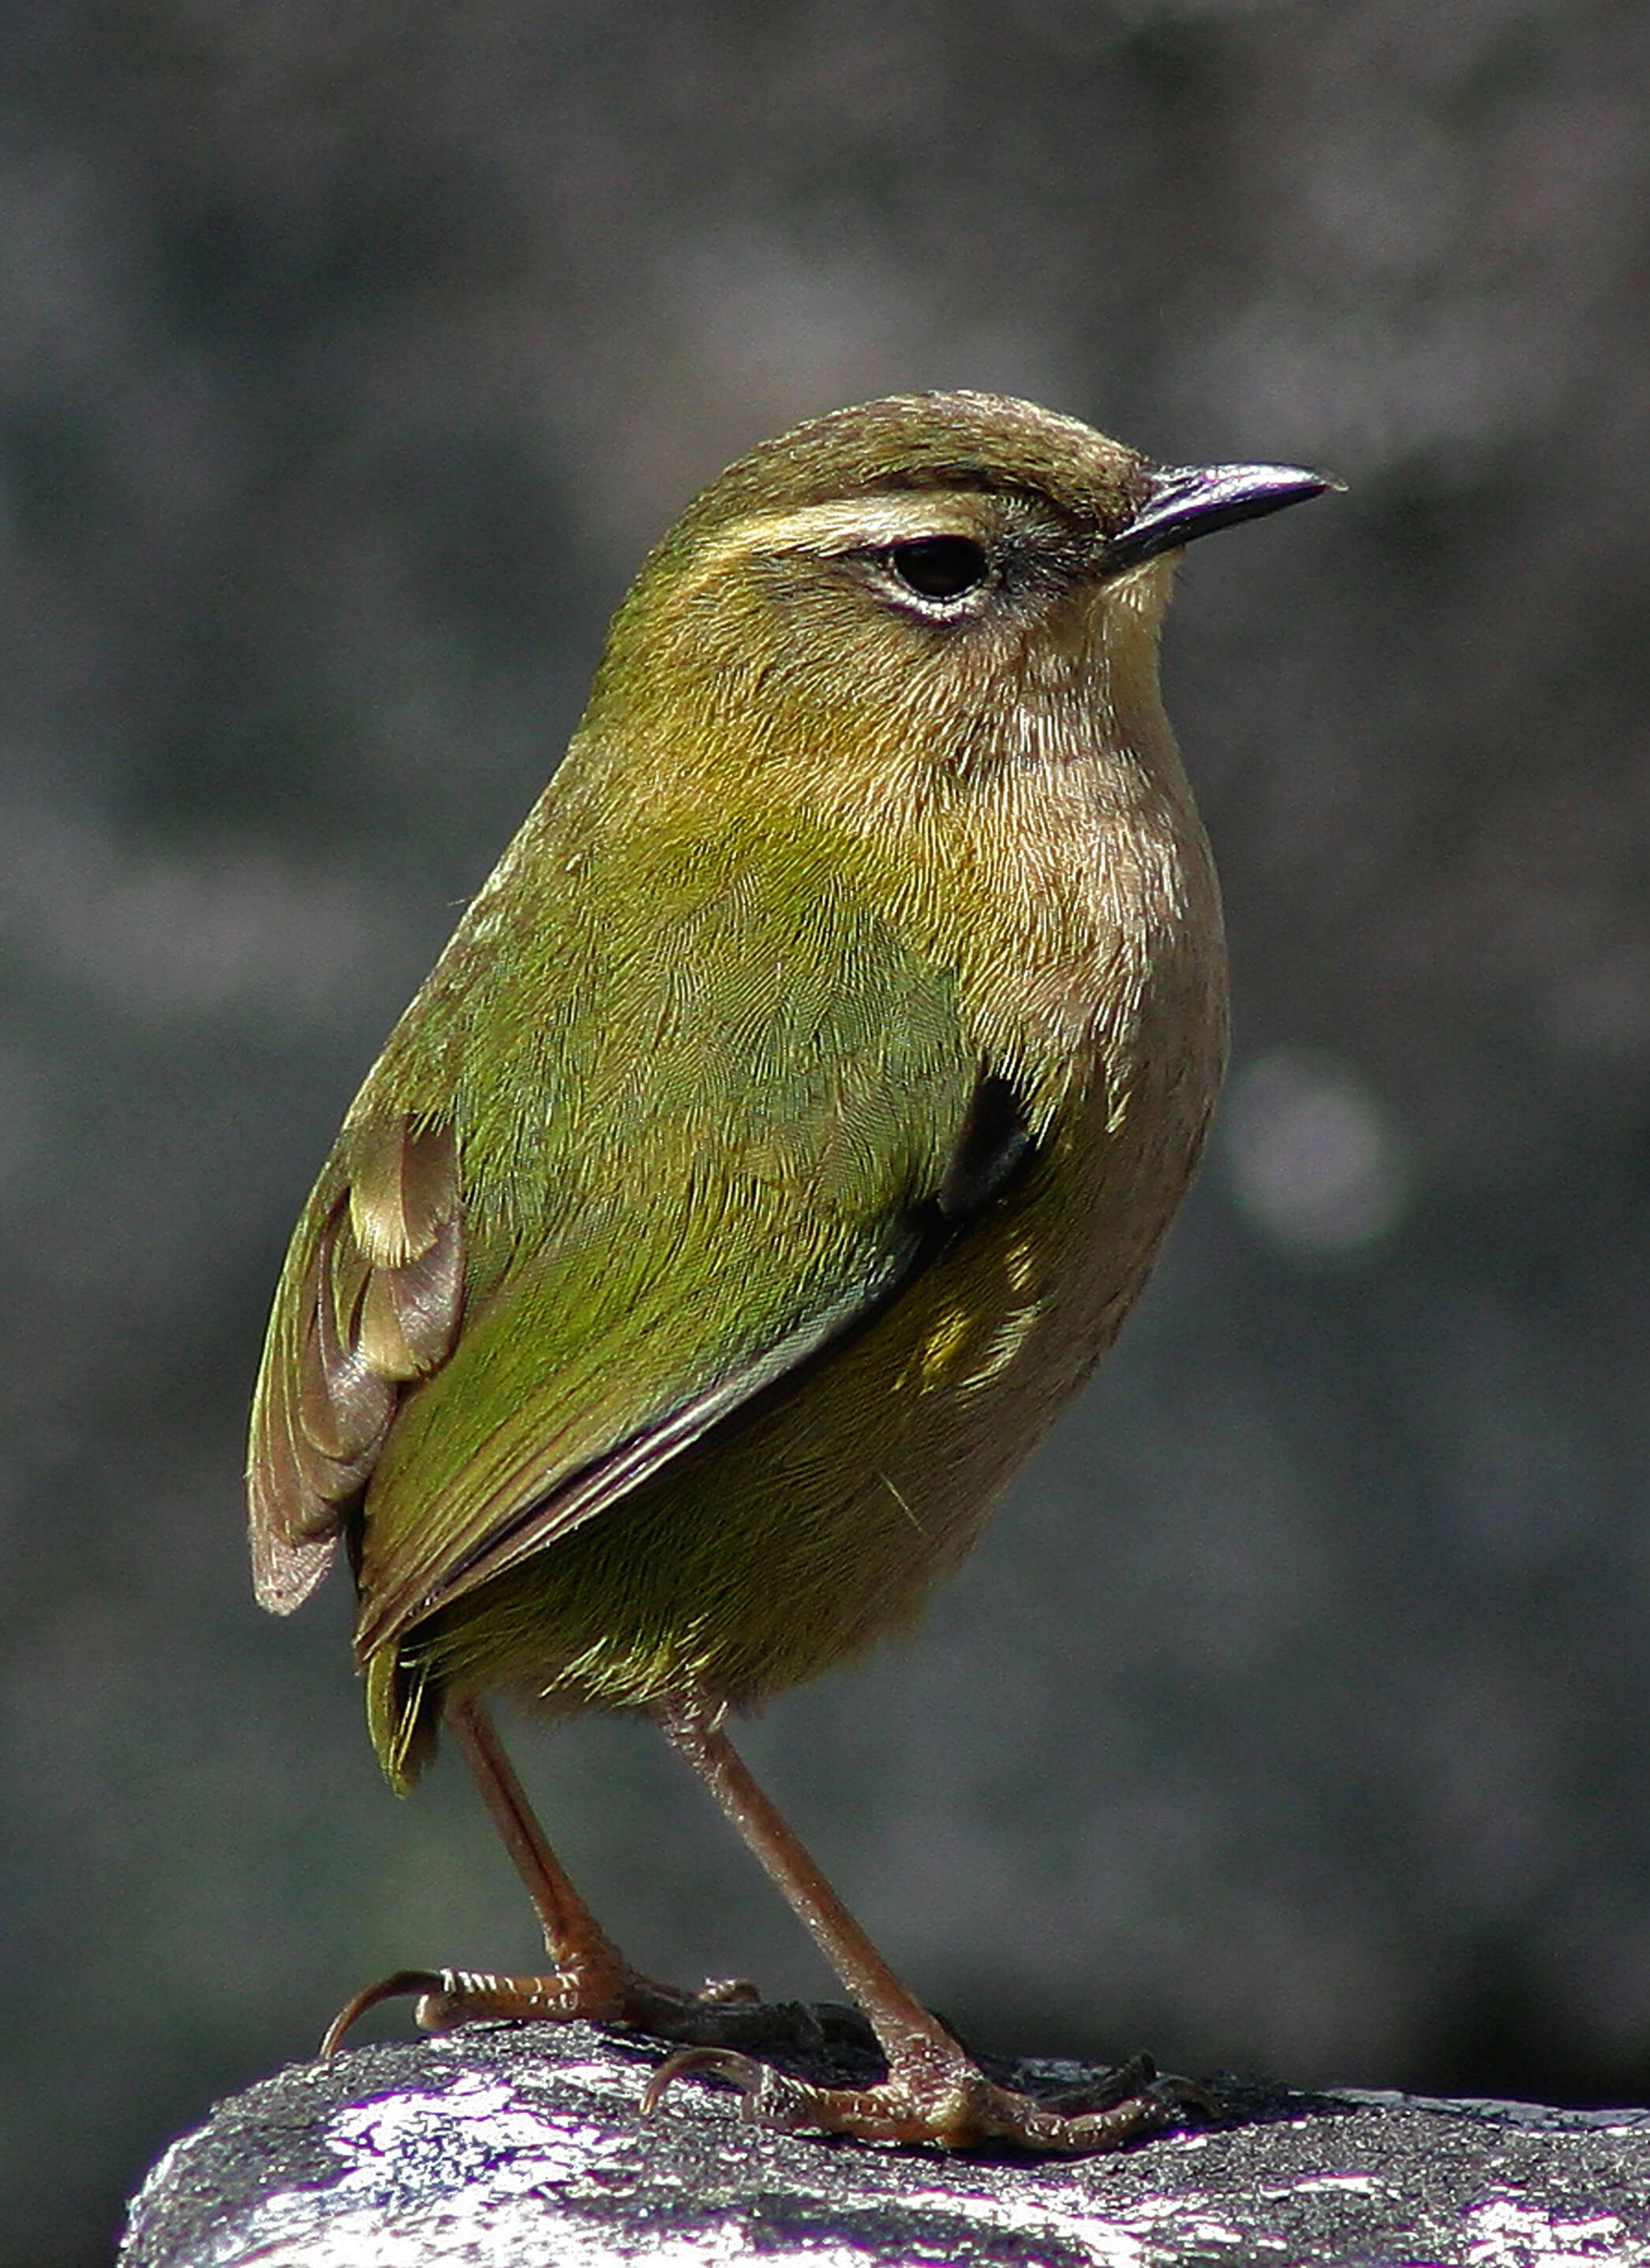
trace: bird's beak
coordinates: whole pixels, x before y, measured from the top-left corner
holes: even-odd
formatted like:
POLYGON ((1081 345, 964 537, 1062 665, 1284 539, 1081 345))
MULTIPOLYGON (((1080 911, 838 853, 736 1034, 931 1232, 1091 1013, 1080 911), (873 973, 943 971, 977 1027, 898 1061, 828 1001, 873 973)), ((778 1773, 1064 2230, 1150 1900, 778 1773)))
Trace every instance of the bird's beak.
POLYGON ((1119 571, 1220 528, 1263 516, 1344 485, 1332 477, 1302 468, 1265 465, 1226 465, 1215 467, 1157 468, 1147 473, 1145 498, 1131 519, 1106 544, 1105 559, 1108 571, 1119 571))

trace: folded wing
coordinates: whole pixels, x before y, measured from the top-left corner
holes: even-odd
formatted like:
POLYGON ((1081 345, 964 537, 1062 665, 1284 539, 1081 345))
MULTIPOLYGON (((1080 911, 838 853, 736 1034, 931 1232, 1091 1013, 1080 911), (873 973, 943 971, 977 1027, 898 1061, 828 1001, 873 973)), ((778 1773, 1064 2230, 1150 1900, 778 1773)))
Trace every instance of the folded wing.
POLYGON ((999 1190, 1028 1145, 1013 1088, 969 1047, 949 976, 911 953, 846 881, 829 843, 768 841, 756 859, 745 843, 666 852, 620 896, 597 873, 536 916, 541 952, 523 966, 477 909, 365 1087, 301 1224, 277 1297, 254 1413, 250 1500, 259 1596, 281 1611, 313 1588, 357 1506, 361 1654, 622 1498, 884 1307, 999 1190))

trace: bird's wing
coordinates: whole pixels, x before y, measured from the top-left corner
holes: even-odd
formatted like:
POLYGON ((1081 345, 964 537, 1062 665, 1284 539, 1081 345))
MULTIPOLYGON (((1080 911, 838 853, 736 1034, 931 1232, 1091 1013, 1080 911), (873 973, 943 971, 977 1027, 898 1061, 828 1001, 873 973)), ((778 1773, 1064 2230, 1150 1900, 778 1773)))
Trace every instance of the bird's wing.
MULTIPOLYGON (((600 938, 568 909, 540 1007, 492 986, 460 933, 451 987, 473 996, 469 1039, 445 1042, 446 1102, 408 1114, 377 1104, 379 1092, 436 1092, 394 1041, 317 1190, 278 1297, 254 1440, 254 1530, 266 1538, 264 1597, 283 1606, 318 1579, 328 1523, 368 1490, 359 1564, 362 1653, 626 1496, 734 1411, 885 1304, 998 1191, 1028 1143, 1013 1090, 968 1044, 949 976, 912 953, 843 878, 829 848, 798 841, 783 854, 697 846, 630 880, 628 921, 610 890, 589 891, 607 925, 600 938), (469 1071, 492 1042, 491 1077, 472 1092, 469 1071)), ((489 937, 489 966, 510 962, 489 937)))

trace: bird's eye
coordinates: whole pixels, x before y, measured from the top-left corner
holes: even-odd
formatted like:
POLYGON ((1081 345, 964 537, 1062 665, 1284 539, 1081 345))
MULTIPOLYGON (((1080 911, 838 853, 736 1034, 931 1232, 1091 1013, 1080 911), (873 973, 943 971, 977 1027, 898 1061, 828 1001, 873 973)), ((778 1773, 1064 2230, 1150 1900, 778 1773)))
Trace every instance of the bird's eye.
POLYGON ((916 595, 933 602, 958 599, 976 587, 985 578, 988 563, 984 549, 972 538, 953 535, 938 535, 894 545, 887 556, 895 578, 916 595))

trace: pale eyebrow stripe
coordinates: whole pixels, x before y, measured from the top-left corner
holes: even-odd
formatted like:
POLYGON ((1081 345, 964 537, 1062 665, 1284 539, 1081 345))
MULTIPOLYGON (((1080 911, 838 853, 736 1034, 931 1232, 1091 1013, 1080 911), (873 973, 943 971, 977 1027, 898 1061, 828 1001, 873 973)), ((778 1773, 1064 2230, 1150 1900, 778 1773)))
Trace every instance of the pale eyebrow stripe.
POLYGON ((980 536, 978 519, 963 501, 933 491, 913 491, 829 502, 788 512, 754 515, 740 521, 709 544, 698 554, 697 572, 708 577, 753 550, 809 549, 840 553, 857 549, 874 549, 934 535, 980 536))

